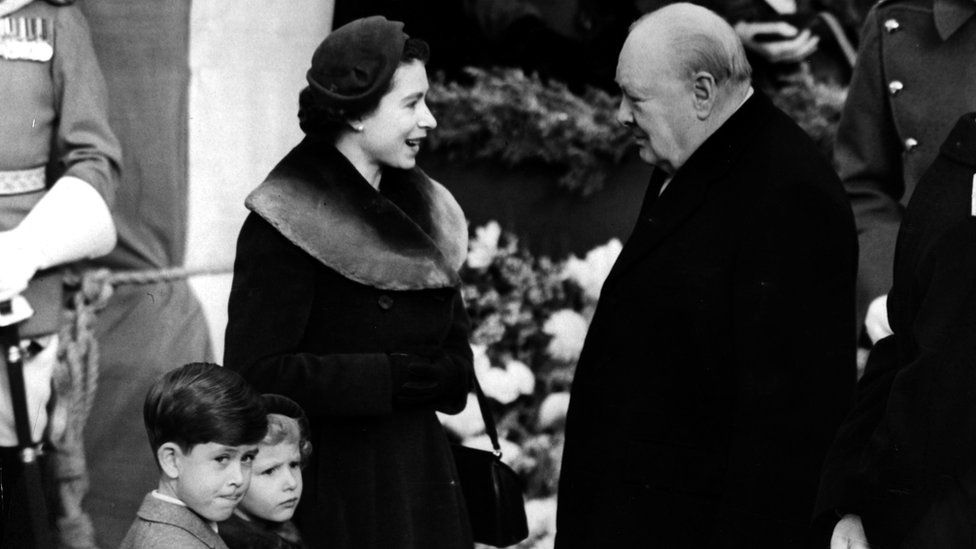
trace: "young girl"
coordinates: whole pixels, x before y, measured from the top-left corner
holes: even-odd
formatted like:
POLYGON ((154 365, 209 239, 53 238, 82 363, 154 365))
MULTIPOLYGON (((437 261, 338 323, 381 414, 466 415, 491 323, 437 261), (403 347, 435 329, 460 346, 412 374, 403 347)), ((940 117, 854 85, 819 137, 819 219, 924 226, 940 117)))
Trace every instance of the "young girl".
POLYGON ((219 534, 230 549, 297 549, 306 547, 291 520, 301 496, 303 487, 301 467, 311 453, 311 444, 308 438, 308 424, 304 412, 294 401, 280 395, 262 394, 268 414, 268 428, 266 436, 259 445, 259 451, 253 462, 250 486, 231 518, 219 525, 219 534))

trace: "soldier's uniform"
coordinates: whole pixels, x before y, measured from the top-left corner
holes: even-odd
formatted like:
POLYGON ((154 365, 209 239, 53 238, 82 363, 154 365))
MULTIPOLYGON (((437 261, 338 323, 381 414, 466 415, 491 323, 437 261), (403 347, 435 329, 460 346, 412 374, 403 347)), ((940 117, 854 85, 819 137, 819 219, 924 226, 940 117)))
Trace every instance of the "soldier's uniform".
MULTIPOLYGON (((108 124, 105 84, 94 53, 87 24, 78 8, 36 1, 0 18, 0 232, 16 228, 59 178, 70 176, 90 184, 107 204, 111 204, 118 178, 121 155, 119 145, 108 124)), ((61 301, 61 274, 56 267, 37 273, 24 293, 35 313, 20 329, 27 355, 25 370, 32 433, 35 442, 42 437, 46 420, 45 406, 50 394, 50 380, 56 357, 61 301)), ((13 426, 6 369, 0 361, 0 466, 6 462, 10 471, 16 458, 12 449, 18 442, 13 426)), ((10 527, 18 523, 8 515, 7 542, 12 541, 10 527)), ((6 511, 16 513, 17 506, 8 501, 6 511)))
POLYGON ((858 58, 837 136, 835 159, 852 204, 858 228, 860 248, 858 307, 861 320, 871 300, 887 293, 891 284, 895 240, 904 209, 921 174, 929 167, 953 124, 962 114, 976 110, 976 0, 883 0, 872 8, 863 27, 858 58))

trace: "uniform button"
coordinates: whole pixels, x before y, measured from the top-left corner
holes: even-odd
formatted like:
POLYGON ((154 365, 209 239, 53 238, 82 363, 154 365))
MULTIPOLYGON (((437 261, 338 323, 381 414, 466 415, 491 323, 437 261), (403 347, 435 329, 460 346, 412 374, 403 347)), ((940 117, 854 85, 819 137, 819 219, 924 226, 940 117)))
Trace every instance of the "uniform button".
POLYGON ((895 96, 904 89, 904 85, 901 81, 897 80, 893 80, 888 84, 888 88, 890 95, 895 96))
POLYGON ((394 302, 393 298, 388 295, 384 294, 378 297, 377 302, 380 308, 386 310, 390 310, 393 306, 394 302))
POLYGON ((891 18, 884 21, 884 27, 886 31, 890 34, 895 32, 900 29, 900 23, 895 19, 891 18))
POLYGON ((904 145, 906 152, 911 152, 918 147, 919 143, 915 138, 910 137, 904 140, 904 145))

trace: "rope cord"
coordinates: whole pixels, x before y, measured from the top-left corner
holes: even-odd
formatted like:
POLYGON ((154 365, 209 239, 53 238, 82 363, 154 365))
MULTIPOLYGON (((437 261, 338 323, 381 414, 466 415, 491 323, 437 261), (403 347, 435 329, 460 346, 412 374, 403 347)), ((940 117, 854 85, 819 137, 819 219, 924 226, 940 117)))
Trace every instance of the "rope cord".
POLYGON ((60 506, 56 523, 62 547, 73 549, 97 549, 94 529, 90 518, 82 509, 82 501, 88 491, 89 482, 84 447, 83 432, 94 403, 98 387, 99 363, 99 348, 94 333, 98 312, 106 307, 113 294, 114 287, 125 285, 144 285, 183 280, 196 276, 206 276, 232 273, 232 268, 195 268, 174 267, 169 268, 114 272, 107 269, 94 270, 83 273, 66 273, 64 282, 69 289, 69 306, 64 310, 59 337, 58 360, 52 378, 54 406, 50 415, 48 437, 53 449, 52 456, 60 506))

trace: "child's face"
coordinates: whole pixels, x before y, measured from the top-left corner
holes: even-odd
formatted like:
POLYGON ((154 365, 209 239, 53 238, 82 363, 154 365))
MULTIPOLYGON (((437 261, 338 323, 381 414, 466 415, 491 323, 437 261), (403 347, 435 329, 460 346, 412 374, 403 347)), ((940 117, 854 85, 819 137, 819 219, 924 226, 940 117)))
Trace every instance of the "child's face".
POLYGON ((302 492, 301 456, 298 445, 294 443, 283 442, 272 446, 262 445, 253 465, 253 473, 250 485, 240 505, 241 509, 250 515, 274 522, 283 522, 291 519, 302 492))
POLYGON ((250 481, 253 461, 258 450, 256 445, 229 446, 211 442, 194 445, 188 453, 177 452, 176 458, 179 474, 175 484, 176 496, 191 509, 208 520, 219 522, 228 519, 246 492, 250 481))

